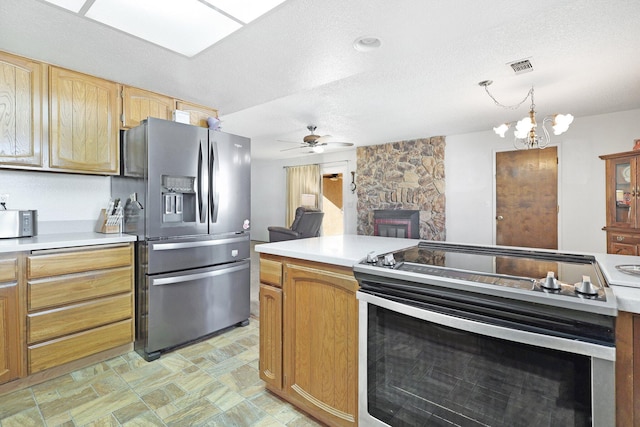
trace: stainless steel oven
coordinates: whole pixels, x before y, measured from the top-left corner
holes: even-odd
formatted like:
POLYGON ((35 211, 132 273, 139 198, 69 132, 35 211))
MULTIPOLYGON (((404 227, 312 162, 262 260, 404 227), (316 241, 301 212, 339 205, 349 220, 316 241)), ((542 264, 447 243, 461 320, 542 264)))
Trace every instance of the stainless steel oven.
POLYGON ((447 244, 439 242, 421 242, 415 248, 378 256, 373 255, 353 268, 361 287, 357 295, 359 302, 359 425, 424 426, 615 426, 615 322, 617 306, 594 258, 590 256, 508 248, 447 244))

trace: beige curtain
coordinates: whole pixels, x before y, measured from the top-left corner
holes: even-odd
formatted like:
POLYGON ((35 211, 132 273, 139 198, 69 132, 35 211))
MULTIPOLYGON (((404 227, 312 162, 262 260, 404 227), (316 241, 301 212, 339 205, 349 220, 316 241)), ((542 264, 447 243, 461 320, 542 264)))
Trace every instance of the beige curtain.
POLYGON ((301 206, 301 202, 302 194, 314 194, 316 201, 315 207, 321 207, 318 205, 321 194, 321 184, 320 165, 313 164, 309 165, 287 167, 287 195, 286 218, 286 225, 290 226, 293 221, 297 207, 301 206))

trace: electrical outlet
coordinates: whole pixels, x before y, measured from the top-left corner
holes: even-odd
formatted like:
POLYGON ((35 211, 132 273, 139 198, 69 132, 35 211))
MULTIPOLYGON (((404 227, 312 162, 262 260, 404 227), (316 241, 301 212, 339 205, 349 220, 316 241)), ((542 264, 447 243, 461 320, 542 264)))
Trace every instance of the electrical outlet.
POLYGON ((9 194, 0 194, 0 203, 5 204, 7 203, 9 198, 9 194))

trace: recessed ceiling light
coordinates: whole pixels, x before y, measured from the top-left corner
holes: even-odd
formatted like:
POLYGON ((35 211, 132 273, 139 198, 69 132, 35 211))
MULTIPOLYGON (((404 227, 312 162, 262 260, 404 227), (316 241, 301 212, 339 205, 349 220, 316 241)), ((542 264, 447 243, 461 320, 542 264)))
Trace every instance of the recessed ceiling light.
POLYGON ((371 36, 363 36, 356 39, 353 43, 354 48, 359 51, 365 52, 366 51, 370 51, 378 48, 381 46, 381 42, 379 38, 371 36))

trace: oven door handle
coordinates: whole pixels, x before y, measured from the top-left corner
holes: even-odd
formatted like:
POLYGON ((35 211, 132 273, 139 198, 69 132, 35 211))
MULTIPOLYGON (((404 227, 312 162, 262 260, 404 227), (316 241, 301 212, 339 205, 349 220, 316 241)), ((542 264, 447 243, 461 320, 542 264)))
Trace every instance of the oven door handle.
POLYGON ((371 304, 412 317, 421 319, 439 325, 504 340, 583 355, 611 361, 616 361, 616 348, 581 341, 573 340, 500 326, 448 315, 433 311, 408 305, 362 292, 357 292, 360 308, 359 312, 360 317, 359 322, 367 324, 367 309, 366 304, 371 304))

